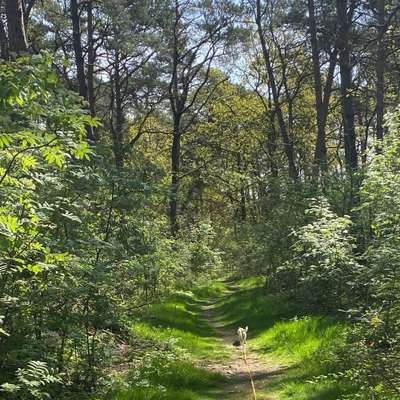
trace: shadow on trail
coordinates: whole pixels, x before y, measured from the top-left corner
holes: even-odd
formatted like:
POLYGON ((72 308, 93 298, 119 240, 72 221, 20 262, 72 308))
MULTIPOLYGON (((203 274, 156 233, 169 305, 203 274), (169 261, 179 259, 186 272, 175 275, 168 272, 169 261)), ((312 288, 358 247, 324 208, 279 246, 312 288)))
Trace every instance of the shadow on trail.
MULTIPOLYGON (((210 360, 204 367, 215 372, 222 374, 227 378, 226 382, 221 384, 210 393, 216 395, 223 395, 230 400, 246 398, 250 398, 252 392, 248 368, 250 368, 253 380, 256 387, 263 386, 269 381, 273 380, 277 375, 284 374, 287 367, 274 363, 261 356, 251 348, 247 348, 247 365, 245 361, 241 346, 238 348, 233 346, 233 342, 236 338, 236 332, 240 318, 238 318, 237 309, 230 308, 242 303, 243 294, 248 291, 236 286, 234 282, 229 282, 229 286, 226 286, 224 292, 203 302, 202 308, 204 317, 213 331, 222 338, 230 354, 230 358, 221 363, 210 360)), ((247 303, 245 308, 238 311, 243 312, 243 309, 248 316, 247 303)), ((263 396, 259 399, 266 399, 271 398, 263 396)))
MULTIPOLYGON (((310 383, 319 375, 331 372, 335 366, 320 362, 318 356, 320 349, 329 348, 341 330, 342 323, 333 317, 307 313, 302 306, 283 294, 270 294, 263 284, 255 284, 243 285, 243 282, 227 281, 225 293, 213 297, 207 303, 206 316, 214 330, 223 337, 228 346, 236 334, 238 326, 249 326, 249 336, 251 352, 254 359, 251 367, 254 382, 260 399, 335 400, 348 391, 346 387, 337 382, 310 383), (283 360, 284 366, 271 361, 271 358, 283 360)), ((229 378, 219 393, 226 395, 228 400, 236 400, 251 395, 248 371, 238 369, 236 361, 236 370, 231 372, 226 368, 220 366, 222 372, 229 378)))
POLYGON ((203 300, 198 300, 186 294, 179 294, 174 296, 174 301, 152 306, 151 311, 146 319, 146 317, 143 319, 153 325, 164 328, 177 329, 198 336, 205 338, 211 337, 215 338, 219 335, 212 330, 211 331, 207 321, 203 316, 201 307, 205 301, 203 300))
POLYGON ((256 336, 267 329, 273 326, 276 322, 293 318, 299 315, 299 310, 287 301, 284 296, 267 294, 266 289, 262 287, 235 290, 235 286, 230 286, 231 289, 228 295, 216 303, 215 312, 218 317, 225 322, 228 327, 248 326, 252 336, 256 336))

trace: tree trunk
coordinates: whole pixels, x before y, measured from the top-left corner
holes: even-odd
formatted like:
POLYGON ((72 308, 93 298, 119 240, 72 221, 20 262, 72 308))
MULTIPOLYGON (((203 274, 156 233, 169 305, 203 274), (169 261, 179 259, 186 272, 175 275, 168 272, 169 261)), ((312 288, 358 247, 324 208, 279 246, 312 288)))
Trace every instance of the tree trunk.
POLYGON ((8 41, 6 31, 3 22, 0 17, 0 58, 4 60, 6 60, 9 58, 8 49, 8 41))
POLYGON ((273 109, 271 97, 270 90, 268 90, 268 104, 269 108, 268 112, 270 116, 269 123, 269 127, 267 135, 267 147, 270 166, 271 174, 274 178, 278 176, 278 168, 275 160, 276 154, 276 136, 275 119, 276 113, 273 109))
POLYGON ((180 163, 181 141, 181 121, 184 108, 184 104, 187 92, 180 94, 178 87, 178 69, 179 61, 178 38, 178 27, 181 14, 178 0, 175 0, 175 20, 172 38, 173 42, 172 49, 172 72, 169 90, 169 96, 170 104, 173 120, 173 138, 171 150, 171 184, 169 198, 169 211, 170 227, 172 235, 174 236, 178 233, 179 227, 177 219, 179 183, 180 163))
POLYGON ((317 136, 314 155, 314 161, 315 165, 318 170, 326 171, 327 167, 326 125, 329 103, 332 87, 335 67, 337 60, 337 53, 336 42, 330 55, 329 64, 325 85, 323 88, 321 76, 320 53, 320 49, 317 36, 317 25, 315 13, 315 4, 314 0, 308 0, 310 39, 312 52, 313 70, 314 81, 315 103, 317 115, 317 136))
POLYGON ((260 0, 256 0, 256 21, 258 33, 261 44, 263 56, 269 80, 269 84, 271 88, 273 100, 279 126, 283 145, 288 162, 288 169, 290 178, 297 182, 298 178, 298 173, 295 165, 295 161, 293 145, 290 140, 284 119, 282 109, 280 104, 278 90, 276 84, 275 77, 270 58, 269 50, 268 50, 264 36, 262 27, 261 10, 261 4, 260 0))
POLYGON ((351 173, 357 169, 358 163, 356 145, 356 136, 354 118, 354 112, 352 90, 352 67, 350 57, 350 53, 349 34, 351 25, 349 16, 347 10, 347 0, 336 0, 337 18, 339 26, 338 35, 339 66, 340 68, 341 94, 342 113, 344 133, 345 156, 346 162, 346 168, 347 172, 351 173))
POLYGON ((24 53, 28 51, 28 46, 25 28, 23 6, 23 0, 6 0, 6 9, 7 21, 8 33, 9 51, 18 54, 24 53))
MULTIPOLYGON (((77 73, 77 77, 79 94, 88 102, 88 90, 86 82, 85 69, 85 63, 83 54, 83 50, 81 38, 80 21, 78 2, 78 0, 71 0, 70 5, 70 11, 72 24, 73 44, 75 57, 75 61, 77 73)), ((86 127, 87 134, 87 138, 93 142, 95 140, 92 127, 88 124, 86 127)))
POLYGON ((180 115, 174 115, 174 124, 173 141, 171 151, 171 177, 170 200, 170 208, 169 212, 171 232, 174 236, 178 232, 179 228, 177 220, 177 211, 178 199, 177 199, 179 188, 180 159, 181 138, 180 125, 180 115))
POLYGON ((326 168, 327 155, 326 140, 323 107, 322 89, 320 65, 320 58, 319 47, 317 37, 317 32, 315 14, 315 9, 314 0, 308 0, 309 22, 310 34, 310 38, 312 53, 313 68, 314 84, 315 102, 317 117, 317 137, 314 158, 316 166, 320 169, 325 170, 326 168))
MULTIPOLYGON (((243 181, 241 178, 240 184, 240 188, 239 193, 240 191, 240 219, 241 223, 245 223, 247 218, 246 201, 246 193, 243 181)), ((238 172, 240 174, 244 173, 243 172, 242 158, 240 152, 237 152, 236 157, 238 172)))
MULTIPOLYGON (((94 87, 94 66, 96 57, 96 53, 94 47, 94 38, 93 15, 93 0, 89 0, 87 6, 87 15, 88 37, 88 65, 87 70, 88 92, 88 99, 91 117, 94 118, 96 114, 95 109, 95 103, 96 101, 94 87)), ((95 132, 93 129, 93 135, 95 136, 95 132)))
POLYGON ((122 100, 121 90, 120 67, 120 54, 117 49, 115 53, 114 74, 113 80, 114 90, 115 112, 114 144, 115 161, 117 169, 122 169, 124 161, 124 145, 123 130, 124 120, 122 100))
POLYGON ((275 119, 274 114, 273 112, 270 120, 271 124, 269 127, 267 135, 267 148, 270 168, 271 174, 274 178, 278 176, 278 170, 275 159, 276 147, 276 136, 274 120, 275 119))
POLYGON ((77 77, 78 83, 79 93, 86 101, 88 97, 85 73, 84 62, 83 50, 81 40, 80 21, 78 5, 78 0, 71 0, 70 5, 71 16, 73 32, 73 44, 75 56, 75 60, 77 72, 77 77))
POLYGON ((376 69, 376 135, 377 139, 382 140, 384 132, 383 124, 384 114, 384 96, 385 84, 384 80, 385 66, 385 61, 386 57, 384 36, 385 34, 385 0, 377 0, 377 8, 378 30, 376 69))

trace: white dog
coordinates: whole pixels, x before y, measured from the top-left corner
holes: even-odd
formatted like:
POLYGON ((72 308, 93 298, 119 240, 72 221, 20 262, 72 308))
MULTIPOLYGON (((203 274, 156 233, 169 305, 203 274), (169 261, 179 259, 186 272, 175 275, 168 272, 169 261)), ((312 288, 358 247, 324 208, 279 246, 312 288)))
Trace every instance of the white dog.
POLYGON ((246 328, 239 327, 237 331, 237 333, 240 344, 246 344, 247 338, 248 326, 244 327, 246 328))

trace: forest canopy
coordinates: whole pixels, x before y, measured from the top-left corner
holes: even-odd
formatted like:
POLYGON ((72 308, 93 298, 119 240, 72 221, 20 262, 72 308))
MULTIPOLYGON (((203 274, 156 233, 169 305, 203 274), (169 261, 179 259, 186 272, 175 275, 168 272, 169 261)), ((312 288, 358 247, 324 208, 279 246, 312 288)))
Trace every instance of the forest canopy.
MULTIPOLYGON (((196 351, 167 337, 155 339, 160 325, 171 330, 179 321, 177 309, 193 306, 194 298, 221 297, 223 290, 214 283, 244 278, 263 283, 253 291, 269 307, 286 305, 295 321, 335 324, 338 342, 324 343, 319 352, 307 354, 320 369, 304 381, 338 383, 343 390, 320 399, 400 399, 400 55, 400 6, 396 0, 46 0, 0 0, 0 399, 202 399, 188 394, 168 394, 168 383, 159 375, 166 359, 185 366, 186 375, 195 367, 182 354, 196 351), (170 314, 171 319, 146 330, 144 324, 170 314), (147 356, 156 352, 164 356, 146 366, 147 356), (117 397, 124 386, 132 387, 131 397, 117 397)), ((270 325, 263 313, 254 316, 256 327, 267 329, 270 325)), ((313 399, 296 395, 279 399, 313 399)), ((195 312, 182 319, 185 327, 195 312)), ((241 290, 251 290, 241 281, 241 290)))

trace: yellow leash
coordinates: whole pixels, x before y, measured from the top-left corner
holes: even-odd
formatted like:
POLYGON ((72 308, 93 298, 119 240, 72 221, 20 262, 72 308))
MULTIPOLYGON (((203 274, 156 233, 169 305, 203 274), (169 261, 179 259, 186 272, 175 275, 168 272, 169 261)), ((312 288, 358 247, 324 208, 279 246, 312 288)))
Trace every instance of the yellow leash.
POLYGON ((247 361, 246 350, 246 345, 244 342, 243 347, 243 353, 245 364, 247 368, 251 383, 253 394, 253 396, 254 400, 256 400, 256 392, 254 383, 251 372, 250 368, 247 361))

